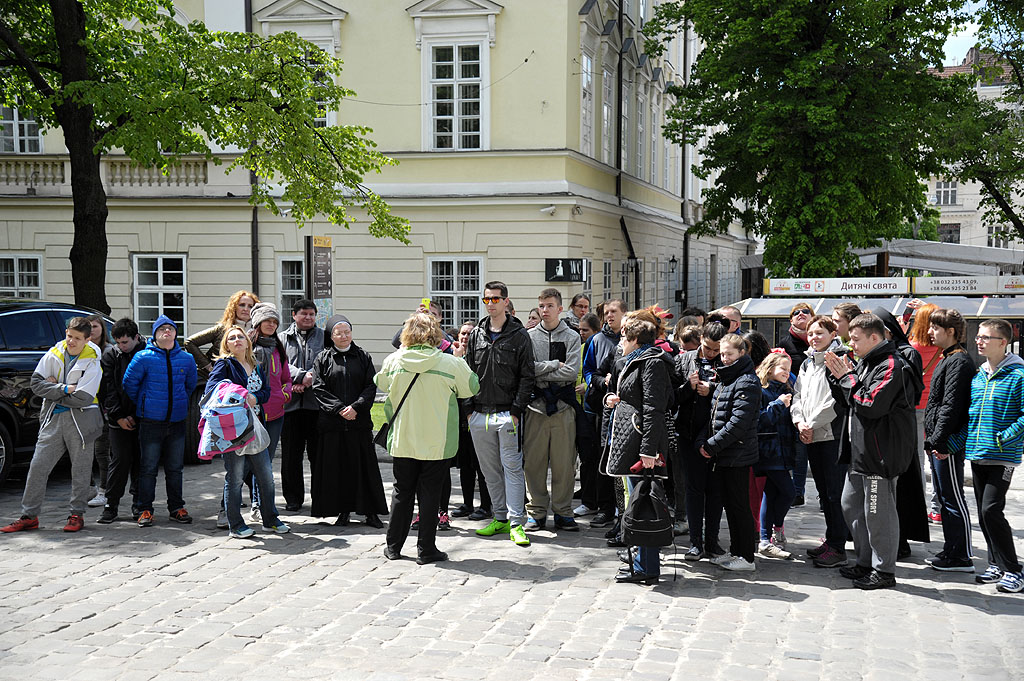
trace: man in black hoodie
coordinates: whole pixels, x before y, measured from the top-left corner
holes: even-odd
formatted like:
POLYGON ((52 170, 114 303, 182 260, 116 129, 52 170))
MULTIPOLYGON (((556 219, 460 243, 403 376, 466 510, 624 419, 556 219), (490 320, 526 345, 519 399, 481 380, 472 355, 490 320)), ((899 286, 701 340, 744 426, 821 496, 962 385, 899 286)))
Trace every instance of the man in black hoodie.
POLYGON ((860 359, 855 368, 848 356, 840 357, 831 352, 826 353, 825 362, 831 374, 828 379, 837 400, 849 405, 851 412, 851 451, 849 473, 842 496, 842 508, 845 519, 853 535, 857 563, 853 566, 841 568, 840 574, 853 580, 854 586, 863 589, 895 588, 895 568, 899 539, 899 521, 896 505, 897 478, 909 466, 916 437, 916 403, 912 382, 893 342, 886 339, 884 322, 875 314, 861 314, 849 323, 852 350, 860 359))
POLYGON ((122 318, 113 325, 111 333, 115 343, 107 347, 101 358, 102 377, 99 394, 109 428, 110 460, 108 475, 105 485, 107 502, 97 523, 108 524, 117 519, 119 503, 130 475, 131 480, 130 491, 133 499, 132 510, 133 517, 137 519, 136 500, 140 458, 140 447, 135 417, 136 406, 123 390, 122 381, 126 369, 135 355, 147 346, 145 340, 140 334, 137 324, 130 318, 122 318))
POLYGON ((481 537, 507 533, 516 544, 527 547, 530 543, 525 533, 526 514, 525 503, 526 492, 522 451, 519 445, 519 422, 530 400, 534 385, 534 357, 531 339, 520 321, 508 313, 508 288, 500 280, 485 284, 483 300, 488 314, 471 333, 465 347, 458 350, 480 379, 480 392, 473 397, 469 426, 474 445, 491 498, 494 520, 476 533, 481 537))

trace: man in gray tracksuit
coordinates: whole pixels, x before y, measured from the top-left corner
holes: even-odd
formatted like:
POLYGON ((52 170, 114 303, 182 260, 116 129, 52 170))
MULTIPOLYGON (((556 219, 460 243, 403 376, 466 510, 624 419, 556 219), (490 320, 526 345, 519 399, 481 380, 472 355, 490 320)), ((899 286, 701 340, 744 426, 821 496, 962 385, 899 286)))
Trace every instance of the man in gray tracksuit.
POLYGON ((555 529, 578 531, 571 507, 575 473, 576 396, 575 383, 579 374, 581 359, 579 334, 558 317, 563 310, 560 291, 551 287, 542 291, 538 297, 541 322, 528 332, 532 342, 535 372, 535 385, 532 399, 524 416, 524 469, 528 498, 527 511, 530 517, 525 526, 527 532, 545 528, 549 501, 554 513, 555 529), (551 471, 551 492, 549 497, 547 485, 549 467, 551 471))
POLYGON ((6 533, 36 529, 49 475, 67 450, 71 459, 72 487, 69 518, 63 531, 74 532, 82 529, 90 491, 90 476, 93 460, 93 443, 101 433, 103 421, 97 398, 102 376, 99 347, 87 340, 91 333, 91 324, 85 317, 75 317, 68 321, 65 340, 52 347, 39 361, 31 377, 31 389, 34 395, 42 398, 39 433, 25 486, 20 519, 0 530, 6 533))

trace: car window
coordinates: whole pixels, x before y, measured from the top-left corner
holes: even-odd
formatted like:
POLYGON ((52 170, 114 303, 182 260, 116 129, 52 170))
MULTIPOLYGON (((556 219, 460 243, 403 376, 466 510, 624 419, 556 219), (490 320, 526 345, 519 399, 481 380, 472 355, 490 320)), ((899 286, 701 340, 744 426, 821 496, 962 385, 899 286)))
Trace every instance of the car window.
MULTIPOLYGON (((77 317, 89 317, 92 313, 68 309, 54 309, 53 311, 58 315, 59 327, 61 329, 66 329, 68 320, 77 317)), ((109 338, 113 324, 109 320, 105 319, 103 321, 109 338)))
POLYGON ((11 351, 24 350, 47 350, 57 342, 49 318, 48 312, 44 310, 23 311, 0 316, 0 330, 5 341, 7 350, 11 351))

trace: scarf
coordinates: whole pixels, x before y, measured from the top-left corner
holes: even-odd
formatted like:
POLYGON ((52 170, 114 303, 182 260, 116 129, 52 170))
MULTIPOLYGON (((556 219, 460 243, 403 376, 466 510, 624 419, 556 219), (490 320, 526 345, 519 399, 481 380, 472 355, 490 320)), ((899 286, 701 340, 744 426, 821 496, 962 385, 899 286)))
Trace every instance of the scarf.
POLYGON ((277 346, 277 338, 274 336, 262 336, 257 338, 254 344, 254 353, 264 372, 264 376, 269 377, 271 374, 271 363, 274 352, 277 346))
POLYGON ((805 330, 801 331, 795 327, 791 325, 789 332, 793 336, 799 339, 805 343, 807 343, 807 331, 805 330))

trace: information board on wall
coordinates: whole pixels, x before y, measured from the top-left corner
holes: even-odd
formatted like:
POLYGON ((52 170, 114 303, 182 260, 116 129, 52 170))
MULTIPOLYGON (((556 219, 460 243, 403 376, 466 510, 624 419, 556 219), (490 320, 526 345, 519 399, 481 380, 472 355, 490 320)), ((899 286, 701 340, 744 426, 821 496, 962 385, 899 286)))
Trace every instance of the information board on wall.
POLYGON ((311 280, 312 298, 317 308, 316 324, 321 327, 325 326, 327 319, 333 315, 333 253, 332 238, 327 236, 311 236, 311 280))

